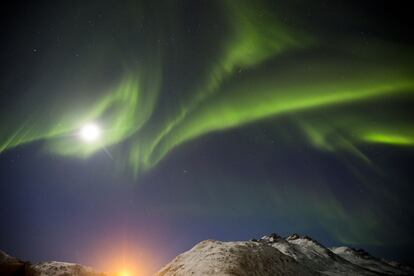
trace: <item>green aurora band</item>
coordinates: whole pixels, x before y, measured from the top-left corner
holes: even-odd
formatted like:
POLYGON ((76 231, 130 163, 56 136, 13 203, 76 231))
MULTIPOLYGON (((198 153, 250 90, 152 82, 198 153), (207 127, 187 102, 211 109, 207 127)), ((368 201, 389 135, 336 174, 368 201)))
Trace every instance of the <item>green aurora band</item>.
MULTIPOLYGON (((78 112, 82 116, 64 115, 59 122, 39 129, 35 122, 16 123, 16 129, 2 133, 0 152, 32 141, 50 139, 48 149, 59 154, 86 157, 103 148, 130 138, 129 162, 134 172, 150 169, 174 148, 188 141, 211 132, 242 126, 255 121, 288 113, 294 114, 305 110, 309 112, 327 106, 347 105, 357 102, 370 100, 376 101, 411 92, 414 85, 412 66, 402 57, 413 56, 410 51, 375 42, 376 51, 372 55, 361 45, 350 45, 348 49, 319 58, 301 56, 301 52, 320 49, 322 43, 308 34, 302 34, 284 27, 273 14, 258 13, 262 6, 226 1, 223 9, 227 11, 229 26, 232 35, 222 44, 220 52, 209 66, 205 76, 193 90, 190 98, 162 122, 148 128, 152 113, 157 110, 157 100, 162 81, 160 57, 149 59, 155 69, 150 73, 143 74, 130 68, 117 87, 108 91, 104 97, 95 101, 88 110, 78 112), (80 143, 71 136, 87 121, 100 121, 106 130, 100 144, 93 145, 80 143), (266 65, 279 62, 278 57, 284 53, 292 57, 288 62, 281 57, 280 65, 269 70, 266 65), (144 87, 145 78, 151 78, 144 87)), ((410 123, 392 132, 393 125, 370 128, 363 115, 356 118, 360 125, 340 125, 341 129, 352 134, 352 143, 383 143, 391 145, 414 145, 414 137, 410 123)), ((330 132, 326 126, 306 127, 310 124, 303 119, 300 123, 308 134, 313 144, 322 146, 324 138, 330 132)), ((333 149, 331 144, 323 147, 333 149)))

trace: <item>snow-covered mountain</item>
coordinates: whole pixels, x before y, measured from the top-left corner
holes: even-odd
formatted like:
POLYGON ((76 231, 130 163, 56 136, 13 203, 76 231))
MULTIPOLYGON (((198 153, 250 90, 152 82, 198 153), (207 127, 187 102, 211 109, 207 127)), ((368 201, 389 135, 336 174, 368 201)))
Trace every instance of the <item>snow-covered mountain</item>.
POLYGON ((409 267, 400 265, 375 258, 364 251, 342 247, 328 249, 310 237, 294 234, 285 238, 274 233, 258 240, 229 242, 225 242, 210 240, 203 241, 195 246, 190 250, 178 256, 158 272, 157 276, 204 275, 258 275, 337 275, 341 276, 366 275, 414 275, 414 270, 409 267))
POLYGON ((3 276, 71 276, 115 276, 107 274, 96 272, 92 268, 73 263, 59 262, 53 261, 47 262, 43 262, 33 265, 29 262, 25 262, 18 259, 10 256, 4 252, 0 250, 0 275, 3 276))
POLYGON ((14 276, 24 275, 31 276, 35 276, 34 271, 33 271, 29 262, 24 262, 16 258, 9 255, 3 251, 0 250, 0 275, 3 276, 13 275, 14 276))
POLYGON ((8 264, 19 263, 20 261, 20 260, 16 258, 11 256, 4 252, 5 251, 0 250, 0 265, 4 264, 8 264))
POLYGON ((333 252, 344 259, 352 263, 368 269, 374 271, 384 273, 391 275, 400 275, 405 273, 407 275, 413 275, 413 269, 409 267, 400 264, 396 262, 392 262, 374 257, 362 249, 356 249, 343 246, 339 247, 331 248, 332 252, 333 252))
POLYGON ((94 271, 92 268, 78 264, 63 262, 49 261, 51 262, 43 262, 32 266, 37 276, 65 276, 69 275, 78 276, 110 276, 106 274, 94 271))
MULTIPOLYGON (((307 236, 301 236, 294 234, 284 238, 276 234, 264 236, 258 240, 226 242, 211 240, 202 241, 186 252, 178 256, 158 272, 157 276, 217 275, 262 276, 276 276, 280 275, 289 276, 304 276, 325 275, 350 276, 361 275, 365 276, 386 275, 414 275, 414 268, 374 257, 363 250, 344 247, 337 247, 328 249, 315 240, 307 236)), ((33 265, 13 257, 0 250, 0 276, 6 276, 10 275, 39 276, 116 276, 114 275, 97 272, 91 268, 77 264, 53 261, 39 263, 33 265)))
POLYGON ((289 256, 285 255, 275 248, 262 243, 249 241, 231 242, 224 242, 211 240, 207 240, 198 244, 189 251, 182 254, 177 257, 169 264, 156 274, 160 276, 173 275, 254 275, 318 275, 289 256))

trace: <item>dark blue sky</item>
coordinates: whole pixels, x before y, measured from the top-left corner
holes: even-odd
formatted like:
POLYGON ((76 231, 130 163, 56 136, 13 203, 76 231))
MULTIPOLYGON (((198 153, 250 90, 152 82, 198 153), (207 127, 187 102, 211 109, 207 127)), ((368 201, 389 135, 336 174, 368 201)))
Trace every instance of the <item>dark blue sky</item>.
MULTIPOLYGON (((352 178, 346 175, 336 161, 305 148, 292 156, 290 152, 280 157, 283 152, 277 149, 267 154, 260 153, 263 149, 262 141, 258 144, 253 141, 258 132, 250 130, 251 136, 242 136, 245 130, 207 137, 173 154, 158 168, 148 173, 138 181, 127 175, 114 174, 114 161, 103 152, 99 152, 88 160, 68 159, 41 153, 39 143, 15 149, 2 154, 0 160, 1 174, 1 219, 3 223, 0 242, 2 249, 21 258, 36 261, 55 259, 83 263, 104 268, 99 251, 108 249, 119 250, 119 244, 126 242, 154 260, 151 269, 160 267, 176 255, 190 248, 199 241, 210 238, 225 240, 242 240, 259 237, 267 233, 276 232, 285 235, 295 232, 311 235, 324 244, 330 246, 342 244, 318 218, 318 212, 303 211, 294 195, 286 193, 288 203, 279 210, 265 191, 278 191, 273 186, 281 185, 284 179, 293 183, 302 182, 298 188, 306 191, 311 180, 305 166, 311 166, 302 159, 311 158, 325 168, 323 177, 334 183, 334 188, 344 202, 356 202, 358 197, 370 199, 371 195, 360 195, 347 184, 352 178)), ((408 251, 412 246, 353 244, 350 246, 361 246, 381 256, 411 261, 408 251)), ((402 167, 412 161, 400 157, 398 161, 402 167)), ((387 242, 393 243, 392 232, 387 242)), ((322 195, 320 201, 330 200, 322 195)), ((398 168, 404 171, 409 168, 398 168)))

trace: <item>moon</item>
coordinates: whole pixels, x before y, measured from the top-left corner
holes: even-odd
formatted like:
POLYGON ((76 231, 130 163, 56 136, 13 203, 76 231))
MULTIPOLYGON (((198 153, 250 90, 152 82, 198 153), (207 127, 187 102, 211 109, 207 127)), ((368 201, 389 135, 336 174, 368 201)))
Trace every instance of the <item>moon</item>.
POLYGON ((88 123, 82 127, 79 133, 80 138, 85 142, 90 143, 97 141, 101 136, 101 130, 99 126, 97 124, 93 123, 88 123))

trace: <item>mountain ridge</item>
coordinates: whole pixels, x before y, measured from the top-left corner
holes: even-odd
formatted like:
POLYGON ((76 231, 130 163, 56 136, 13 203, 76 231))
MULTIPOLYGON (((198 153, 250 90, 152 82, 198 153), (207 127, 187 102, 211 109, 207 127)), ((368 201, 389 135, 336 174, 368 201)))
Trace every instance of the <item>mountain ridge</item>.
MULTIPOLYGON (((155 275, 160 276, 215 275, 264 276, 270 275, 275 276, 282 275, 315 276, 319 275, 338 276, 347 276, 360 275, 364 276, 393 275, 414 275, 414 271, 412 267, 372 256, 364 250, 344 246, 328 248, 309 236, 302 236, 295 233, 284 238, 273 232, 258 239, 252 239, 248 241, 229 241, 205 240, 198 243, 189 250, 180 254, 158 271, 155 275)), ((70 275, 77 276, 115 276, 118 274, 98 272, 91 268, 79 264, 51 261, 32 264, 11 256, 0 250, 0 276, 66 276, 70 275)), ((133 276, 143 276, 141 275, 129 275, 133 276)))
POLYGON ((179 255, 157 273, 156 276, 205 275, 264 275, 332 275, 344 276, 361 275, 365 276, 384 275, 414 275, 414 269, 410 267, 380 259, 372 256, 362 249, 354 249, 347 247, 337 247, 329 249, 311 237, 293 234, 284 238, 275 233, 247 241, 235 241, 225 242, 210 240, 202 241, 189 250, 179 255), (256 265, 251 265, 252 262, 257 262, 256 265), (275 251, 268 248, 277 249, 275 251))

